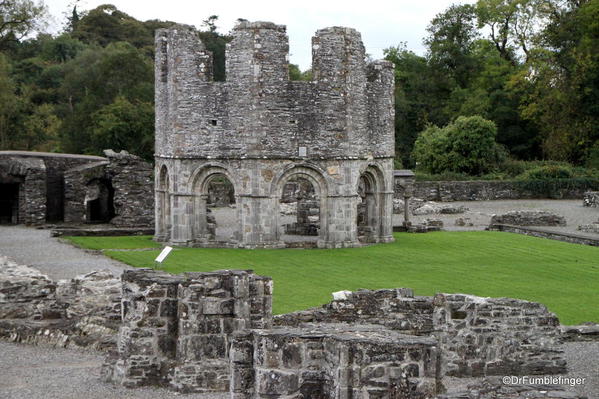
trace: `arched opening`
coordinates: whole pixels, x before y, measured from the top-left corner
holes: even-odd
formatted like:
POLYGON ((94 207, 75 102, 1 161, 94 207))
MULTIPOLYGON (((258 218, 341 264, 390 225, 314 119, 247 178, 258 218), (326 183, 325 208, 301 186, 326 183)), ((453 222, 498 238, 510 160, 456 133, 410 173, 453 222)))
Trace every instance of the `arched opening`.
POLYGON ((324 237, 323 222, 324 218, 323 211, 327 208, 322 204, 326 199, 322 194, 322 189, 319 183, 314 177, 308 174, 298 173, 289 176, 282 184, 282 188, 280 192, 279 202, 278 229, 277 239, 290 245, 300 242, 316 242, 324 237))
POLYGON ((238 232, 237 213, 234 186, 226 175, 217 173, 209 176, 205 185, 207 192, 207 217, 206 222, 210 239, 219 242, 230 242, 237 241, 238 237, 238 232))
POLYGON ((157 192, 156 203, 157 211, 156 220, 157 224, 156 233, 159 238, 166 240, 170 239, 170 197, 169 193, 170 179, 169 179, 167 167, 163 165, 160 170, 157 192))
POLYGON ((380 208, 381 200, 379 197, 379 191, 377 181, 375 175, 371 172, 367 171, 362 174, 359 179, 358 184, 357 226, 358 238, 360 242, 376 242, 380 234, 381 209, 380 208))
POLYGON ((233 244, 239 241, 239 210, 237 206, 237 200, 235 186, 228 172, 224 167, 216 166, 210 166, 203 169, 194 176, 192 186, 194 210, 193 210, 192 233, 193 241, 200 243, 210 243, 233 244))
POLYGON ((107 223, 115 216, 114 201, 114 190, 111 181, 108 179, 92 179, 86 186, 86 194, 85 198, 86 212, 86 223, 107 223))

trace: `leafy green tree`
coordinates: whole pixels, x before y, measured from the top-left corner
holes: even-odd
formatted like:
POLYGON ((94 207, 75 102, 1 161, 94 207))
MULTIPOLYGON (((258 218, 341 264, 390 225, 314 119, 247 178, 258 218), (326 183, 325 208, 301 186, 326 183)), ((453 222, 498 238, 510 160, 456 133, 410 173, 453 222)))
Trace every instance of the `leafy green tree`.
POLYGON ((17 42, 32 33, 41 29, 45 26, 45 20, 47 12, 45 5, 40 1, 36 2, 32 0, 0 0, 0 50, 5 50, 10 42, 17 42))
POLYGON ((113 103, 103 107, 92 115, 90 128, 94 145, 97 149, 103 149, 110 148, 116 151, 124 149, 148 160, 152 160, 154 151, 154 108, 152 103, 136 101, 131 102, 124 97, 118 96, 113 103))
POLYGON ((495 140, 496 134, 496 127, 494 123, 479 116, 459 117, 452 123, 441 129, 434 126, 429 127, 417 139, 414 148, 414 155, 419 167, 431 173, 453 172, 474 175, 481 175, 492 171, 502 160, 505 155, 495 140))

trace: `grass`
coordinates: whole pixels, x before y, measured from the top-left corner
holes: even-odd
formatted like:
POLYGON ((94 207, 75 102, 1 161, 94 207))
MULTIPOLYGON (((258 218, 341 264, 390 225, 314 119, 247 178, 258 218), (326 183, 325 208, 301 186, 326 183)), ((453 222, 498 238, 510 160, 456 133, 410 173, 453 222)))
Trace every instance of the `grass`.
MULTIPOLYGON (((599 321, 599 248, 573 244, 501 232, 440 232, 425 234, 397 234, 395 243, 361 248, 326 250, 256 250, 176 248, 164 263, 164 269, 173 273, 188 271, 209 271, 221 269, 252 269, 258 274, 271 276, 274 281, 274 313, 284 313, 319 305, 331 301, 331 292, 342 290, 373 289, 401 287, 412 287, 417 295, 431 295, 438 292, 453 293, 459 292, 483 296, 519 298, 543 303, 560 317, 563 324, 575 324, 587 321, 599 321)), ((107 251, 106 255, 131 265, 141 267, 151 267, 159 251, 107 251)), ((81 246, 89 240, 95 246, 117 248, 118 238, 106 238, 107 242, 92 237, 76 239, 81 246)), ((149 238, 127 237, 119 248, 132 244, 134 239, 139 240, 139 245, 148 246, 149 238)))
POLYGON ((133 249, 156 248, 161 248, 162 245, 153 241, 151 236, 121 236, 99 237, 94 236, 90 237, 79 237, 81 236, 73 237, 63 237, 79 247, 95 250, 114 249, 133 249))

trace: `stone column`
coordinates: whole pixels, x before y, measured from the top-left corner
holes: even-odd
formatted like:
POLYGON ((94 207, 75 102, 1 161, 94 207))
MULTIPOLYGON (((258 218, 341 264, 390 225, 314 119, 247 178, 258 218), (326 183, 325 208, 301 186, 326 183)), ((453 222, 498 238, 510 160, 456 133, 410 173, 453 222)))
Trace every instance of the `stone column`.
POLYGON ((193 240, 192 233, 192 223, 194 209, 193 196, 189 194, 176 193, 171 195, 171 200, 172 208, 171 206, 172 221, 171 236, 170 241, 176 245, 185 245, 193 240))

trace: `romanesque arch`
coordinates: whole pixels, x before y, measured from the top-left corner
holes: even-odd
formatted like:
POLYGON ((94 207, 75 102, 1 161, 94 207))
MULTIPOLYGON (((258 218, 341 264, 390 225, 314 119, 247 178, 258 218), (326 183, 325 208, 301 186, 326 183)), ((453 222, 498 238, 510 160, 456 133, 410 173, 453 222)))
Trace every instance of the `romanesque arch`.
POLYGON ((231 210, 232 215, 228 215, 234 219, 227 221, 227 226, 222 225, 218 227, 217 222, 208 205, 210 186, 217 180, 223 180, 228 181, 233 188, 234 203, 238 203, 238 185, 233 175, 225 166, 217 164, 209 164, 197 169, 192 175, 190 181, 190 191, 192 196, 193 210, 191 233, 192 240, 196 242, 224 241, 234 243, 239 240, 240 213, 240 209, 231 210))
POLYGON ((368 165, 361 173, 357 183, 356 191, 359 197, 357 215, 357 230, 360 241, 365 242, 377 242, 383 233, 383 206, 384 200, 383 195, 385 184, 384 175, 379 167, 375 165, 368 165))
POLYGON ((281 201, 286 183, 293 179, 304 179, 312 185, 314 192, 314 199, 318 202, 319 216, 319 227, 317 237, 319 241, 323 241, 327 239, 328 235, 328 216, 327 212, 328 206, 328 185, 323 171, 313 165, 300 165, 291 165, 285 168, 281 174, 273 182, 271 192, 276 204, 276 212, 274 229, 276 239, 281 240, 284 234, 281 219, 281 201))

